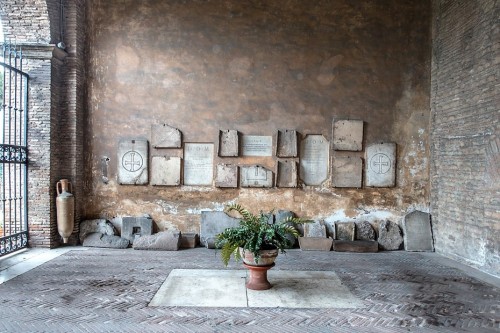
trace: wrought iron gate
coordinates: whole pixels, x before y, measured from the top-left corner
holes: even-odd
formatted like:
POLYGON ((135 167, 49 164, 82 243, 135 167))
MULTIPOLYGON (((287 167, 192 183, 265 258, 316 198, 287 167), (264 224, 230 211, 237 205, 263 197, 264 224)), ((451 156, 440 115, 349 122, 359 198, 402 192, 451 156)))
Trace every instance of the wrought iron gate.
POLYGON ((27 205, 27 132, 28 75, 22 71, 22 50, 11 44, 3 44, 0 62, 0 90, 1 105, 0 124, 0 257, 26 247, 28 242, 27 205))

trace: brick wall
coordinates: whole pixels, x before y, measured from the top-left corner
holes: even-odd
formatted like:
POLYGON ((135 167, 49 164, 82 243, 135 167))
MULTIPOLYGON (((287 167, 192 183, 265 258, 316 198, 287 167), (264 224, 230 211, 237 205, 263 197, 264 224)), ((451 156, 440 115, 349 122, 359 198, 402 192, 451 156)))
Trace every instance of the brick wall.
POLYGON ((3 1, 0 12, 5 39, 22 45, 25 57, 24 70, 30 75, 29 92, 28 137, 28 211, 30 238, 28 243, 32 246, 57 247, 61 240, 57 230, 55 206, 56 182, 62 178, 68 178, 75 185, 76 191, 75 232, 69 241, 76 243, 80 215, 78 198, 81 197, 82 159, 83 126, 81 125, 85 95, 84 80, 85 45, 86 31, 85 25, 86 9, 86 2, 80 0, 64 1, 64 21, 60 22, 60 0, 46 0, 8 1, 3 1), (61 30, 64 35, 64 41, 67 45, 67 52, 53 47, 61 40, 61 30))
POLYGON ((500 35, 498 21, 500 10, 498 1, 492 0, 433 1, 433 46, 431 94, 432 119, 431 140, 432 163, 431 168, 431 201, 436 251, 467 263, 494 275, 500 276, 500 150, 500 95, 498 87, 500 68, 500 35))

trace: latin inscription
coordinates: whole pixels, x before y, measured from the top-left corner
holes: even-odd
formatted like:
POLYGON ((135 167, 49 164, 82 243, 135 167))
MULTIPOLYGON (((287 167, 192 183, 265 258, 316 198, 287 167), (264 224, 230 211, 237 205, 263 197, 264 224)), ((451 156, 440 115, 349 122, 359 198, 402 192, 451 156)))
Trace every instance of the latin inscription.
POLYGON ((272 136, 261 136, 244 135, 242 138, 242 156, 272 156, 272 136))
POLYGON ((211 143, 186 143, 184 149, 184 185, 212 185, 213 175, 213 165, 214 145, 211 143))
POLYGON ((322 135, 308 135, 301 143, 300 175, 300 177, 305 185, 319 185, 326 180, 328 176, 329 158, 329 141, 325 139, 322 135))

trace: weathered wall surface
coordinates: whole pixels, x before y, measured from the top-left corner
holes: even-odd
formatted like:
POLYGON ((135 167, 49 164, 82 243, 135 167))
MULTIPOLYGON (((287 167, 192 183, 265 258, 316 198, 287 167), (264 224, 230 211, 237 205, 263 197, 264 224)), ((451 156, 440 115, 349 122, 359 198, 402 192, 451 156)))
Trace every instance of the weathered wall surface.
MULTIPOLYGON (((91 10, 91 49, 89 75, 89 130, 86 192, 83 215, 87 218, 103 217, 115 220, 128 215, 151 214, 159 229, 174 228, 184 231, 199 231, 200 211, 205 209, 220 210, 227 202, 237 201, 253 209, 289 209, 301 216, 331 220, 339 220, 357 217, 372 220, 388 218, 395 220, 403 214, 416 208, 428 211, 429 190, 428 167, 429 163, 430 19, 430 3, 426 1, 387 1, 383 3, 359 1, 312 2, 296 1, 229 1, 219 2, 197 1, 114 1, 94 0, 91 10), (392 141, 398 144, 397 187, 389 189, 334 189, 328 180, 323 186, 292 189, 222 189, 195 186, 165 187, 118 185, 116 153, 120 138, 150 138, 152 124, 166 123, 182 130, 184 142, 218 142, 218 129, 236 129, 242 134, 275 135, 278 129, 296 129, 301 135, 322 134, 331 141, 333 119, 362 119, 365 123, 365 144, 392 141), (101 158, 109 156, 108 185, 102 182, 101 158)), ((215 163, 261 164, 275 170, 275 158, 215 158, 215 163)), ((161 150, 150 148, 150 155, 183 155, 181 150, 161 150)))
POLYGON ((500 109, 500 96, 498 86, 500 70, 500 35, 498 23, 500 8, 498 1, 490 0, 475 1, 434 1, 433 13, 432 102, 432 197, 431 204, 435 237, 435 249, 440 253, 466 262, 494 275, 500 276, 500 109))

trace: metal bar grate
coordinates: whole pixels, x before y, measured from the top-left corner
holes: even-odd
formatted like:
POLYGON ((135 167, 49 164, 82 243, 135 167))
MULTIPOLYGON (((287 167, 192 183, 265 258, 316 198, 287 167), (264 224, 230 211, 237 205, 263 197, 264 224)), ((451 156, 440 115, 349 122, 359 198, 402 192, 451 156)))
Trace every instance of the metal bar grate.
POLYGON ((27 206, 26 201, 27 193, 27 128, 28 75, 22 69, 23 64, 22 49, 9 43, 2 45, 2 52, 0 60, 1 81, 0 88, 0 101, 1 105, 0 120, 0 183, 0 256, 7 254, 26 247, 28 242, 27 206))

